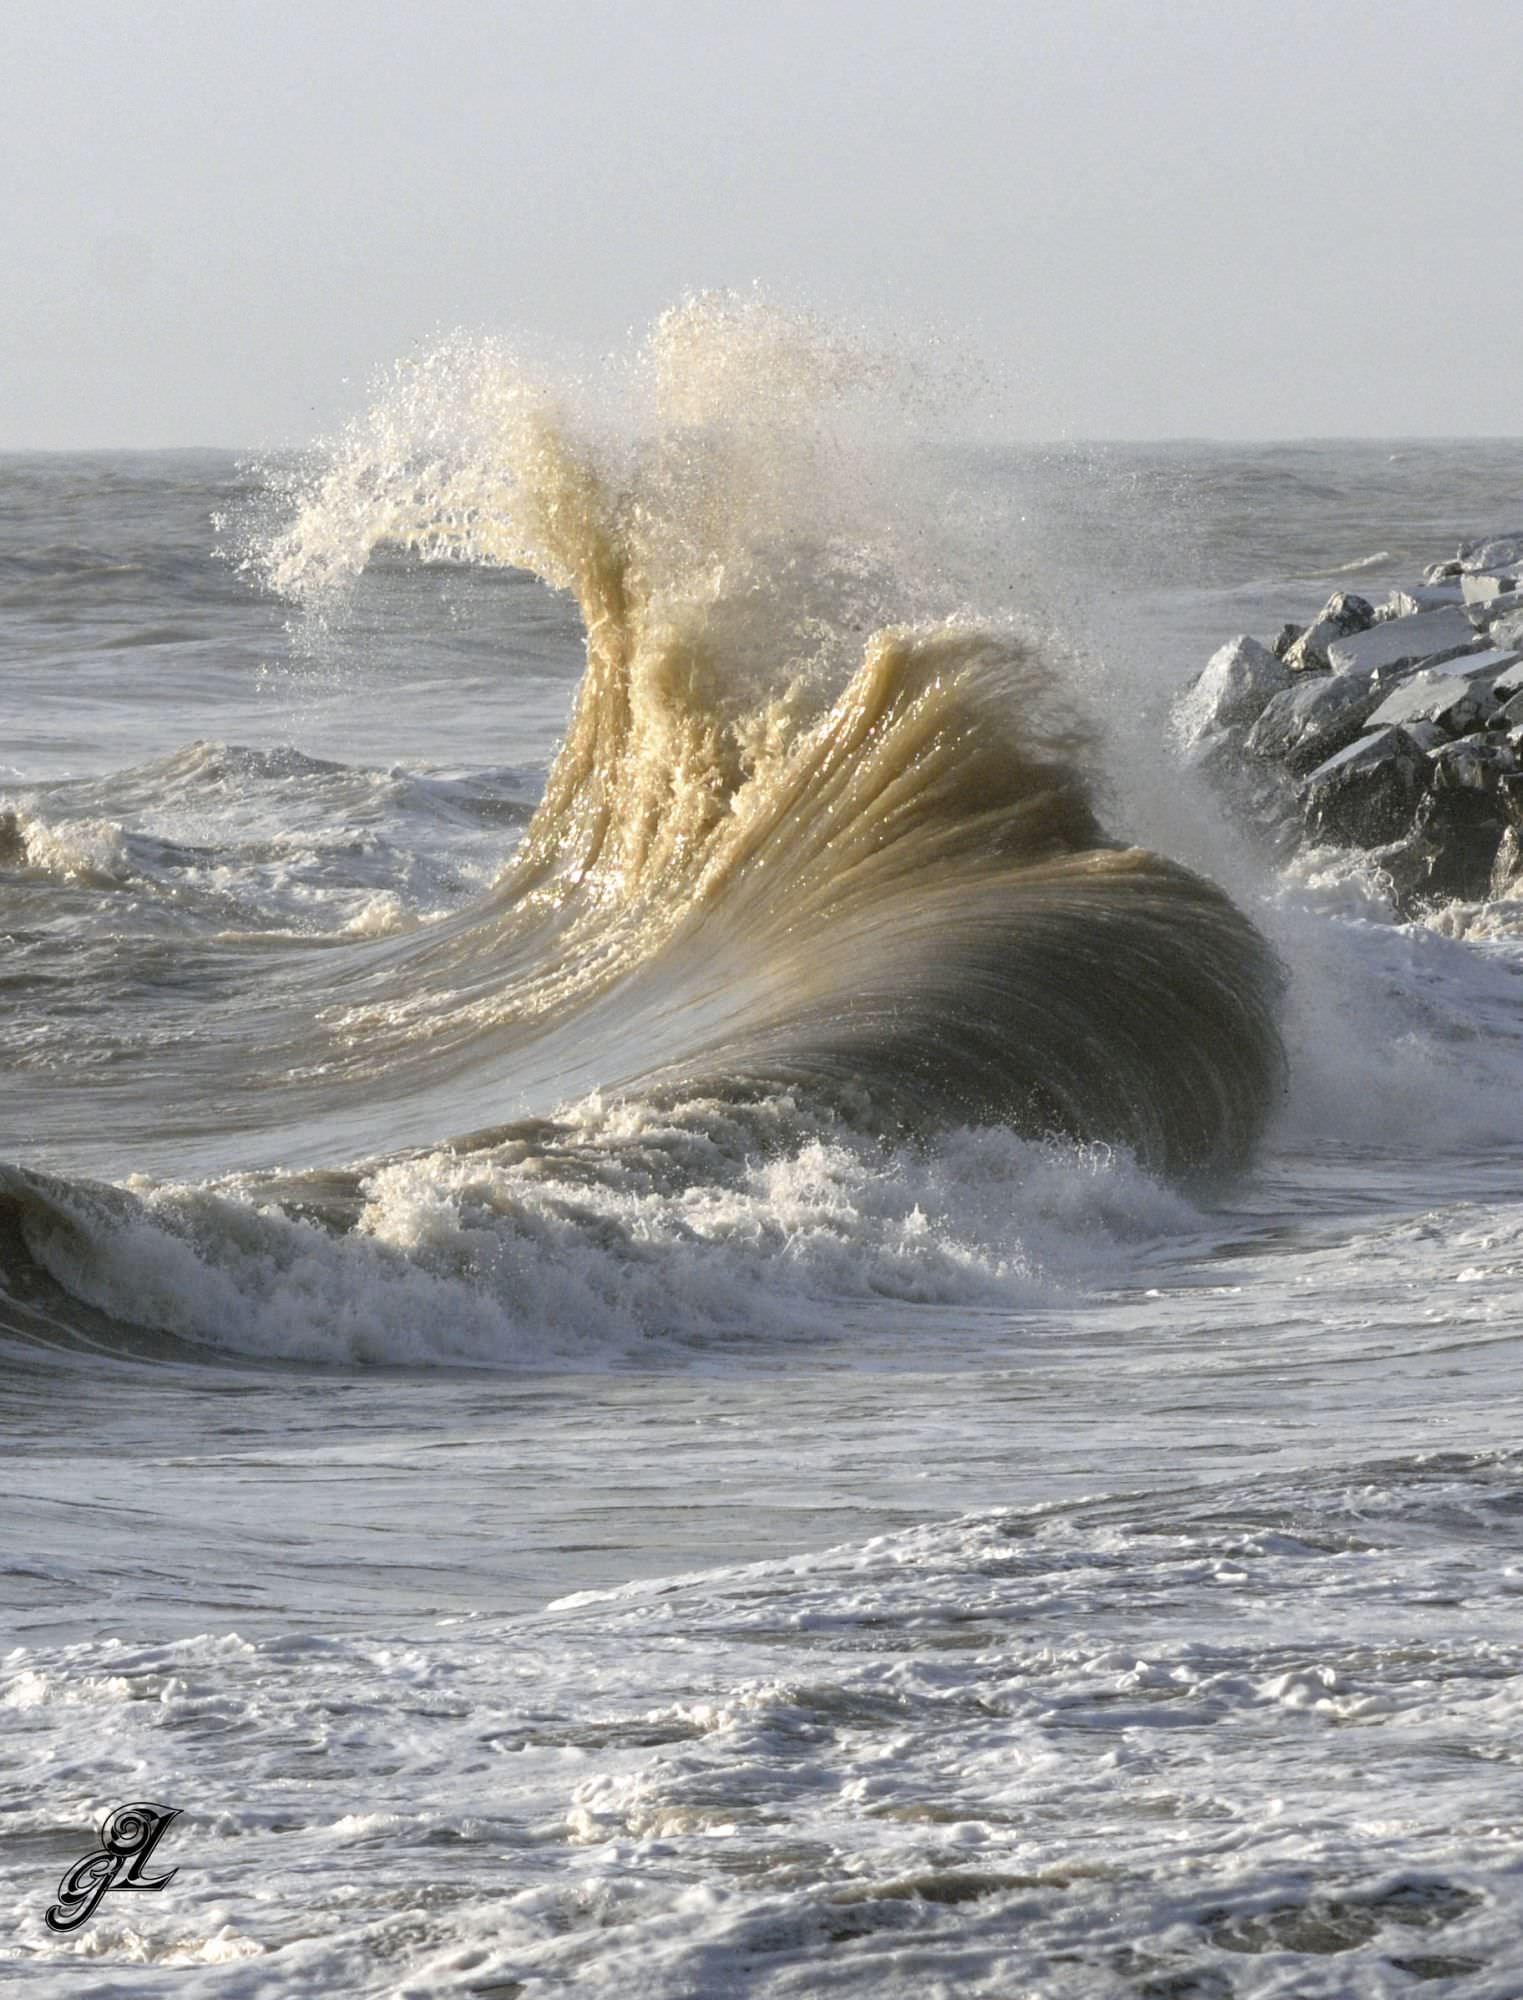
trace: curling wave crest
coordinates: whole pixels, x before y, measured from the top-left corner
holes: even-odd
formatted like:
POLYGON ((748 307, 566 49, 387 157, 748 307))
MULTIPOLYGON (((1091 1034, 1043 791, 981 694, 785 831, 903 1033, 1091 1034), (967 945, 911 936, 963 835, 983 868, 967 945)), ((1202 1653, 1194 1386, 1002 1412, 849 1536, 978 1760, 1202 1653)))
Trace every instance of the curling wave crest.
MULTIPOLYGON (((518 1342, 744 1323, 737 1278, 804 1295, 1001 1296, 1039 1282, 1042 1188, 1074 1175, 1101 1236, 1108 1202, 1136 1214, 1136 1169, 1183 1178, 1244 1162, 1281 1088, 1277 965, 1262 938, 1219 889, 1188 869, 1110 837, 1097 817, 1098 750, 1068 694, 1059 653, 1018 621, 978 618, 893 497, 890 460, 862 444, 864 413, 883 404, 883 360, 759 299, 699 298, 666 315, 623 380, 621 417, 565 408, 503 350, 456 342, 397 372, 366 417, 293 483, 290 519, 249 558, 319 632, 377 551, 530 570, 578 603, 588 658, 567 731, 521 842, 489 892, 417 929, 366 920, 254 1010, 236 996, 239 1055, 218 1047, 216 1087, 228 1128, 266 1136, 265 1159, 314 1091, 374 1139, 360 1167, 297 1166, 225 1187, 99 1189, 10 1175, 6 1200, 30 1255, 73 1294, 135 1323, 280 1352, 503 1354, 518 1342)), ((180 1048, 163 1116, 193 1129, 208 1062, 180 1048)))

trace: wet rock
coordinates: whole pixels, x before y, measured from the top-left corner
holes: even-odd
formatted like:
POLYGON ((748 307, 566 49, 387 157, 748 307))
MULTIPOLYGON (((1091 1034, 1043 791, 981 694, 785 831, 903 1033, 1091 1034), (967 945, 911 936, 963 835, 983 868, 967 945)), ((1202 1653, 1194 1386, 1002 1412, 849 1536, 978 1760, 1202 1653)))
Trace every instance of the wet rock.
POLYGON ((1504 829, 1494 857, 1487 892, 1491 899, 1511 898, 1523 895, 1523 830, 1516 824, 1510 824, 1504 829))
POLYGON ((1421 670, 1406 679, 1373 708, 1368 719, 1372 728, 1426 721, 1434 722, 1451 735, 1465 734, 1489 721, 1501 705, 1494 687, 1499 675, 1513 663, 1513 655, 1494 648, 1489 650, 1443 668, 1421 670))
POLYGON ((1393 591, 1377 615, 1364 599, 1339 591, 1305 630, 1286 624, 1269 648, 1242 637, 1221 648, 1175 711, 1178 731, 1197 768, 1206 769, 1270 848, 1282 854, 1307 838, 1363 847, 1385 875, 1398 908, 1409 916, 1437 902, 1502 894, 1523 898, 1523 534, 1480 539, 1427 571, 1424 582, 1393 591))
POLYGON ((1189 752, 1202 744, 1213 732, 1245 729, 1255 722, 1272 696, 1290 686, 1291 672, 1266 646, 1243 634, 1220 647, 1174 709, 1175 728, 1180 745, 1189 752))
POLYGON ((1368 629, 1374 623, 1374 610, 1367 600, 1352 593, 1336 592, 1329 599, 1313 621, 1288 648, 1284 656, 1286 663, 1293 671, 1320 670, 1329 667, 1328 649, 1337 640, 1368 629))
POLYGON ((1244 750, 1249 757, 1282 765, 1293 774, 1306 772, 1354 740, 1383 696, 1382 688, 1368 677, 1353 673, 1341 675, 1298 675, 1293 685, 1270 700, 1246 739, 1244 750))
POLYGON ((1432 853, 1425 842, 1420 842, 1409 827, 1401 839, 1381 846, 1372 851, 1370 859, 1384 877, 1396 912, 1404 919, 1418 915, 1431 899, 1426 892, 1432 853))
POLYGON ((1358 738, 1314 769, 1301 786, 1300 799, 1307 828, 1313 839, 1375 846, 1397 840, 1411 822, 1415 806, 1422 795, 1428 774, 1426 754, 1405 730, 1393 727, 1358 738))
POLYGON ((1458 786, 1427 791, 1421 799, 1414 820, 1413 847, 1423 863, 1414 898, 1419 902, 1474 901, 1487 897, 1502 839, 1510 824, 1505 795, 1500 789, 1485 791, 1458 786))
POLYGON ((1389 671, 1410 664, 1435 663, 1453 658, 1478 644, 1476 631, 1462 607, 1453 605, 1377 624, 1368 629, 1333 641, 1327 648, 1328 663, 1335 673, 1389 671))
POLYGON ((1493 733, 1475 733, 1444 743, 1430 753, 1432 784, 1439 790, 1463 789, 1494 793, 1500 789, 1503 778, 1519 770, 1517 755, 1505 738, 1493 733))

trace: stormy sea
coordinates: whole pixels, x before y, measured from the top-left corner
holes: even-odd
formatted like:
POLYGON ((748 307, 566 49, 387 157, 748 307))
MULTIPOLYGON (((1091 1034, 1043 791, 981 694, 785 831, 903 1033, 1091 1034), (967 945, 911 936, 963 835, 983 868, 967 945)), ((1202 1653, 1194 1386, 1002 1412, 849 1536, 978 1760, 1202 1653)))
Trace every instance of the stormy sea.
POLYGON ((1179 761, 1170 707, 1221 641, 1311 614, 1336 587, 1377 594, 1523 512, 1517 441, 1018 447, 970 442, 921 362, 752 299, 692 298, 608 363, 564 372, 463 336, 399 362, 344 431, 299 453, 11 454, 0 461, 0 1384, 5 1456, 0 1574, 0 1970, 40 1996, 812 1995, 1169 2000, 1523 1991, 1523 903, 1447 902, 1401 919, 1366 858, 1332 847, 1277 853, 1179 761), (126 1804, 150 1808, 153 1854, 101 1847, 101 1822, 126 1804))

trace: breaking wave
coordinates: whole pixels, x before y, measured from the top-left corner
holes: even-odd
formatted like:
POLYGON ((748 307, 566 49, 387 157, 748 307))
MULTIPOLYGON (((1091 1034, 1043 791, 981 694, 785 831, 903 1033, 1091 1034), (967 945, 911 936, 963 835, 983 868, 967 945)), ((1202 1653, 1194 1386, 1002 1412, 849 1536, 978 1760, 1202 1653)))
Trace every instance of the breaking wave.
MULTIPOLYGON (((412 935, 346 944, 342 971, 324 955, 318 1001, 265 1012, 246 1083, 261 1105, 300 1090, 416 1098, 444 1080, 508 1114, 376 1168, 270 1177, 232 1199, 114 1193, 88 1222, 83 1197, 19 1174, 6 1183, 28 1245, 74 1291, 142 1323, 197 1330, 165 1262, 129 1254, 134 1231, 168 1232, 205 1273, 209 1237, 242 1296, 284 1268, 280 1217, 375 1244, 376 1205, 474 1215, 477 1266, 492 1216, 515 1240, 520 1291, 531 1312, 540 1266, 566 1254, 564 1205, 536 1248, 524 1177, 664 1203, 667 1224, 707 1188, 734 1221, 780 1160, 829 1159, 855 1188, 870 1151, 975 1127, 1006 1127, 1021 1143, 1120 1148, 1148 1171, 1184 1177, 1244 1161, 1277 1097, 1282 1071, 1273 955, 1222 891, 1179 865, 1108 837, 1096 815, 1096 747, 1066 693, 1061 657, 1030 628, 972 617, 903 505, 885 505, 901 463, 860 445, 863 411, 883 404, 883 362, 855 344, 755 299, 698 298, 666 315, 621 383, 623 418, 569 413, 500 347, 456 341, 396 372, 366 417, 296 480, 288 520, 250 559, 319 631, 378 550, 528 570, 575 597, 586 632, 586 666, 566 736, 518 849, 487 896, 412 935), (594 1085, 614 1118, 565 1112, 594 1085)), ((880 1227, 876 1285, 897 1254, 880 1227)), ((223 1325, 238 1318, 228 1293, 208 1309, 223 1325)), ((627 1238, 662 1239, 648 1216, 627 1238)))

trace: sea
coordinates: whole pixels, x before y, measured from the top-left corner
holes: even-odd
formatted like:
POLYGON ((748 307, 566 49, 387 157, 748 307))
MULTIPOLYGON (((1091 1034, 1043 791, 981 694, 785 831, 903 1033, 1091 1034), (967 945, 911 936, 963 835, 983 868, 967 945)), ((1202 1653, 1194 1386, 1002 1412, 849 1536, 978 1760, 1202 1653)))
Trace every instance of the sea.
POLYGON ((459 339, 398 364, 347 430, 304 451, 23 454, 0 457, 0 1727, 0 1987, 45 1996, 887 1996, 1155 2000, 1523 1992, 1523 904, 1452 905, 1402 923, 1366 859, 1326 849, 1286 856, 1179 761, 1170 708, 1218 644, 1308 618, 1335 588, 1378 599, 1471 536, 1523 523, 1523 445, 1514 439, 1021 447, 971 441, 917 366, 757 305, 697 301, 596 377, 532 370, 496 342, 459 339), (151 1855, 102 1821, 131 1804, 159 1831, 151 1855), (1130 896, 1155 925, 1141 971, 1130 896))

